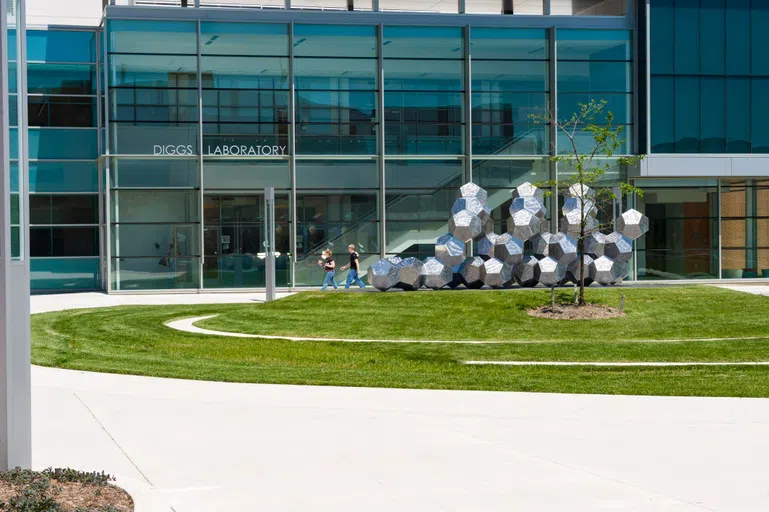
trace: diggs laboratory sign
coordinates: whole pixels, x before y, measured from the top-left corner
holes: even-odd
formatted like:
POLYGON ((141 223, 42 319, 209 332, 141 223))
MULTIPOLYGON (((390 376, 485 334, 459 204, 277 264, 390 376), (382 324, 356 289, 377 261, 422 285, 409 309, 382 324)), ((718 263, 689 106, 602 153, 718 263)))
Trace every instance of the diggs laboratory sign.
MULTIPOLYGON (((205 156, 283 156, 286 154, 286 146, 252 145, 218 145, 214 146, 207 145, 205 156)), ((153 145, 153 154, 156 156, 184 156, 196 154, 192 145, 153 145)))

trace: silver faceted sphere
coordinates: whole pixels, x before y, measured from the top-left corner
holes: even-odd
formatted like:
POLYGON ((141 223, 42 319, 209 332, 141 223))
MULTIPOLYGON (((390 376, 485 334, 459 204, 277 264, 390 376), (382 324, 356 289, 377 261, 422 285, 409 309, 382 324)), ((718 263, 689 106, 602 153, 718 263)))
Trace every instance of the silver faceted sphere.
POLYGON ((395 265, 399 264, 402 260, 403 259, 398 256, 387 256, 385 259, 395 265))
POLYGON ((621 262, 628 262, 632 255, 632 241, 621 233, 616 231, 606 236, 604 255, 614 260, 621 262))
POLYGON ((481 230, 481 234, 477 238, 482 237, 486 233, 490 233, 494 232, 494 220, 489 216, 482 221, 481 230))
POLYGON ((612 259, 606 256, 601 256, 593 261, 590 265, 589 270, 589 277, 602 286, 606 286, 610 285, 618 279, 620 275, 620 266, 612 259))
POLYGON ((544 195, 543 191, 534 185, 529 182, 525 182, 516 188, 512 190, 512 199, 515 199, 519 197, 529 197, 534 198, 540 201, 540 202, 544 202, 544 195))
POLYGON ((472 182, 469 182, 464 185, 460 187, 460 191, 461 197, 466 198, 472 198, 476 199, 482 203, 487 203, 488 199, 488 195, 487 191, 472 182))
POLYGON ((518 211, 523 210, 527 210, 533 213, 541 219, 545 218, 547 211, 543 203, 539 200, 533 197, 518 197, 513 200, 509 209, 510 215, 514 215, 518 211))
POLYGON ((579 213, 584 212, 585 217, 597 215, 598 211, 594 202, 588 199, 583 200, 583 199, 576 197, 567 197, 565 200, 562 210, 563 215, 566 216, 571 212, 575 211, 579 213))
POLYGON ((495 258, 493 258, 486 261, 480 269, 481 278, 486 285, 492 288, 502 288, 510 286, 513 278, 512 275, 512 267, 495 258))
POLYGON ((548 255, 563 265, 567 265, 577 259, 577 242, 567 234, 559 232, 551 237, 548 246, 548 255))
POLYGON ((635 240, 644 234, 649 231, 649 218, 634 209, 629 209, 620 216, 615 219, 615 229, 631 240, 635 240))
POLYGON ((465 258, 465 246, 464 242, 454 237, 449 232, 436 240, 435 251, 435 258, 451 268, 461 264, 465 258))
POLYGON ((420 272, 425 286, 432 289, 437 290, 449 285, 453 277, 452 268, 446 265, 436 258, 430 257, 425 260, 420 272))
POLYGON ((481 269, 484 264, 484 260, 477 256, 475 257, 466 259, 460 269, 460 273, 463 279, 465 286, 469 288, 480 288, 484 285, 481 275, 481 269))
POLYGON ((392 263, 388 258, 379 260, 369 267, 367 273, 369 283, 380 291, 385 291, 395 286, 398 281, 398 273, 397 264, 392 263))
POLYGON ((487 233, 478 238, 477 244, 477 251, 479 256, 486 260, 494 258, 494 250, 496 241, 500 235, 493 233, 487 233))
POLYGON ((454 237, 464 242, 470 241, 481 233, 481 220, 478 216, 467 210, 462 210, 454 214, 453 214, 449 221, 449 230, 454 237))
POLYGON ((629 274, 629 263, 617 261, 615 261, 615 266, 616 264, 618 268, 617 273, 617 278, 611 284, 613 285, 620 284, 623 280, 627 278, 629 274))
POLYGON ((484 201, 482 202, 474 198, 468 198, 462 197, 455 201, 451 209, 451 214, 453 215, 458 213, 463 210, 466 210, 479 217, 483 221, 489 217, 491 213, 491 211, 484 201))
POLYGON ((532 256, 528 256, 523 258, 520 262, 513 266, 513 276, 516 282, 522 287, 532 287, 536 286, 538 281, 535 276, 535 269, 538 264, 538 259, 532 256))
POLYGON ((494 257, 511 267, 523 259, 524 245, 522 241, 514 237, 508 233, 504 233, 495 239, 494 250, 494 257))
MULTIPOLYGON (((575 210, 560 218, 560 231, 567 234, 576 240, 578 240, 580 236, 581 227, 580 212, 581 211, 575 210)), ((588 216, 585 220, 584 234, 587 235, 597 230, 599 226, 598 220, 593 216, 588 216)))
POLYGON ((534 256, 538 258, 543 258, 549 256, 549 246, 551 241, 553 237, 553 234, 549 232, 544 232, 531 238, 532 247, 534 256))
POLYGON ((463 284, 463 279, 461 274, 457 272, 456 272, 452 274, 452 278, 448 285, 452 289, 456 288, 462 284, 463 284))
POLYGON ((551 257, 546 257, 539 260, 537 264, 534 268, 534 277, 539 283, 547 287, 551 287, 558 286, 565 277, 565 265, 561 265, 557 260, 551 257))
POLYGON ((574 197, 587 199, 591 199, 595 197, 595 191, 588 186, 583 184, 575 183, 569 187, 568 192, 571 197, 574 197))
POLYGON ((597 231, 586 235, 583 241, 583 249, 584 253, 594 259, 598 258, 604 255, 606 239, 606 235, 597 231))
POLYGON ((523 241, 525 241, 540 233, 542 228, 542 225, 539 218, 534 214, 527 210, 520 210, 507 219, 507 229, 509 234, 523 241))
POLYGON ((397 266, 398 276, 398 281, 395 286, 398 288, 405 290, 416 290, 422 287, 424 280, 424 276, 421 275, 421 271, 424 265, 422 261, 413 257, 403 259, 397 266))
MULTIPOLYGON (((580 271, 579 258, 576 258, 567 266, 565 279, 577 285, 579 284, 580 278, 580 271)), ((584 279, 585 286, 589 286, 593 281, 589 274, 590 266, 594 259, 588 255, 583 255, 584 268, 585 274, 585 281, 584 279)))

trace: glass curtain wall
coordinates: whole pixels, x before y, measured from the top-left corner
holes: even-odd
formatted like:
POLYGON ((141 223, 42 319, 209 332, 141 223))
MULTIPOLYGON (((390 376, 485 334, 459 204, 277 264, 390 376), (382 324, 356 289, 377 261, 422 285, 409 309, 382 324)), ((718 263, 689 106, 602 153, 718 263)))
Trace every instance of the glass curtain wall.
MULTIPOLYGON (((434 239, 446 232, 450 209, 463 182, 472 179, 488 189, 498 231, 504 232, 511 188, 525 181, 541 181, 550 177, 551 126, 534 124, 528 116, 548 110, 551 92, 549 31, 542 29, 495 29, 464 27, 338 26, 290 24, 109 20, 107 27, 107 120, 111 290, 178 288, 247 288, 264 286, 263 187, 276 187, 278 285, 319 285, 323 272, 317 264, 322 249, 332 249, 343 265, 350 243, 361 255, 364 268, 384 254, 426 257, 434 254, 434 239)), ((629 87, 629 34, 564 31, 565 92, 557 98, 567 105, 601 94, 623 108, 633 95, 629 87)), ((633 123, 628 111, 621 122, 633 123)))
POLYGON ((17 51, 17 32, 15 28, 16 17, 10 13, 0 13, 0 15, 6 16, 7 30, 1 37, 5 38, 5 45, 8 62, 8 97, 9 123, 8 127, 9 143, 9 155, 11 190, 11 258, 19 258, 21 253, 20 220, 19 168, 19 93, 17 51))

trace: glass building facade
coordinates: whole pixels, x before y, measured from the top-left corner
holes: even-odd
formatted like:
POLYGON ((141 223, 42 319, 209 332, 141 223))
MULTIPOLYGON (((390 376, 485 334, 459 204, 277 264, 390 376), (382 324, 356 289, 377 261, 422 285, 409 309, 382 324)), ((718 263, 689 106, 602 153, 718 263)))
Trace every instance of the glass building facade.
MULTIPOLYGON (((759 1, 672 0, 571 2, 558 0, 493 2, 470 0, 433 4, 438 12, 403 13, 417 4, 386 0, 318 6, 294 1, 269 9, 233 9, 190 0, 189 8, 109 3, 101 26, 26 31, 27 95, 11 90, 9 105, 26 105, 29 168, 30 254, 33 291, 103 289, 112 292, 152 290, 247 289, 264 287, 264 187, 275 187, 276 203, 277 282, 285 288, 320 284, 319 252, 329 247, 343 260, 348 243, 357 246, 364 268, 384 255, 431 257, 435 238, 446 232, 448 213, 462 183, 472 180, 488 190, 497 232, 505 231, 511 188, 521 183, 568 177, 573 170, 549 158, 567 152, 566 141, 553 126, 533 123, 530 115, 555 111, 565 119, 590 99, 604 102, 624 129, 621 154, 649 154, 648 165, 632 170, 613 166, 604 178, 609 186, 633 180, 646 194, 616 202, 615 212, 632 204, 650 216, 651 232, 637 243, 630 277, 637 279, 706 279, 769 276, 769 166, 752 174, 698 170, 678 173, 670 158, 758 157, 769 152, 769 134, 762 143, 764 67, 758 47, 765 8, 759 1)), ((548 198, 551 226, 557 226, 560 205, 548 198)), ((583 150, 592 144, 587 134, 576 139, 583 150)), ((18 120, 10 130, 11 140, 19 140, 18 120)))

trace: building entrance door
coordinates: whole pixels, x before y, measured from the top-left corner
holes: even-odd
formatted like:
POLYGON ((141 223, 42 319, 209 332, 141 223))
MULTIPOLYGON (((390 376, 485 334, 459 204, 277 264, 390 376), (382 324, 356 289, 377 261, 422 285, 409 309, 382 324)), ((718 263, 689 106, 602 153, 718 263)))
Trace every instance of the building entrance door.
MULTIPOLYGON (((264 242, 264 196, 260 193, 248 194, 214 194, 204 196, 204 243, 203 288, 264 288, 265 282, 264 242)), ((287 286, 289 275, 289 255, 284 251, 288 250, 288 227, 276 222, 276 282, 277 286, 287 286)), ((288 204, 288 195, 276 196, 276 219, 287 218, 288 204)))

